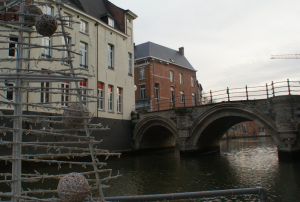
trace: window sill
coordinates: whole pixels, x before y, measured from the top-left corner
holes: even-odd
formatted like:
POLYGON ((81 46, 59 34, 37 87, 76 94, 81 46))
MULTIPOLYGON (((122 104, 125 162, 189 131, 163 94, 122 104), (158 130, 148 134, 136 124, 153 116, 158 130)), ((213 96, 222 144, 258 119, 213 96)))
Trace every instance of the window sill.
POLYGON ((112 67, 108 66, 108 69, 114 70, 114 67, 112 67))
POLYGON ((79 33, 89 36, 91 36, 89 34, 81 31, 79 31, 79 33))
POLYGON ((145 80, 145 78, 141 78, 143 79, 139 79, 139 82, 141 80, 145 80))
POLYGON ((108 113, 110 113, 114 114, 114 111, 108 111, 108 113))
POLYGON ((103 109, 98 109, 98 111, 105 112, 105 110, 103 109))
POLYGON ((134 77, 133 76, 131 73, 128 73, 128 76, 134 77))
POLYGON ((123 112, 117 112, 117 114, 122 115, 123 115, 123 112))
POLYGON ((73 31, 73 28, 65 25, 65 28, 72 29, 73 31))

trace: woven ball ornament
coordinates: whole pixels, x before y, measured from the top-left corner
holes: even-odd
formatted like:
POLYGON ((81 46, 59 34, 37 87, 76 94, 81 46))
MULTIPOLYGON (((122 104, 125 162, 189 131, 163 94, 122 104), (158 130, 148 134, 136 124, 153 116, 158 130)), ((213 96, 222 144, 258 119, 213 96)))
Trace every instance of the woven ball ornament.
POLYGON ((62 201, 71 202, 81 202, 85 200, 85 199, 88 195, 90 188, 89 190, 89 185, 87 180, 86 179, 82 174, 78 173, 71 173, 60 179, 57 189, 58 193, 58 194, 62 201))
POLYGON ((63 116, 63 121, 67 127, 72 128, 83 128, 83 125, 80 124, 84 123, 85 119, 87 120, 87 124, 89 122, 93 115, 92 114, 85 105, 83 107, 85 111, 85 112, 81 110, 80 104, 78 103, 73 103, 66 106, 68 107, 64 109, 63 116), (80 118, 81 117, 83 118, 80 118))
MULTIPOLYGON (((24 9, 24 13, 26 14, 30 14, 39 15, 39 16, 43 15, 43 11, 42 13, 41 9, 34 5, 29 5, 31 6, 26 6, 24 9)), ((32 22, 33 20, 33 23, 38 16, 29 16, 25 15, 25 21, 30 21, 32 22)))
POLYGON ((36 29, 39 34, 43 36, 47 36, 49 37, 53 35, 57 29, 58 26, 56 18, 50 15, 45 14, 36 18, 36 29))

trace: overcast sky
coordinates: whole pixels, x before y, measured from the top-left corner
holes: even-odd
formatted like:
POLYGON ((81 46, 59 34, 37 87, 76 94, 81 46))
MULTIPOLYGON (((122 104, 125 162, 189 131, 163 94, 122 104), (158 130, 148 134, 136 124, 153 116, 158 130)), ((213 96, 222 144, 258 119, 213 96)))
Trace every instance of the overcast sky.
POLYGON ((183 46, 185 50, 185 56, 197 71, 197 78, 202 85, 205 91, 223 89, 227 87, 233 88, 237 87, 263 85, 272 81, 286 81, 286 79, 300 81, 299 74, 300 59, 270 59, 270 55, 289 54, 300 54, 300 1, 294 0, 274 0, 270 1, 252 0, 184 0, 109 0, 114 4, 124 9, 128 9, 139 16, 134 22, 134 40, 137 45, 149 41, 177 50, 183 46))

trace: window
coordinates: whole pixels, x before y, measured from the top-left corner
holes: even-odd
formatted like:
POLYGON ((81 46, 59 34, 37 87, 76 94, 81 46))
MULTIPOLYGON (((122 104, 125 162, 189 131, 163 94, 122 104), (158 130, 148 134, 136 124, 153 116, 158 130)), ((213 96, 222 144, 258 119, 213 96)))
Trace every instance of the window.
POLYGON ((117 88, 117 97, 118 95, 117 100, 117 112, 120 113, 122 112, 122 88, 117 88))
POLYGON ((108 86, 108 111, 113 111, 113 86, 109 85, 108 86))
MULTIPOLYGON (((62 39, 63 44, 65 45, 70 45, 71 43, 71 38, 69 37, 67 37, 67 44, 65 43, 64 36, 62 39)), ((63 56, 65 59, 69 59, 68 56, 68 51, 63 51, 63 56)), ((69 64, 69 61, 67 61, 63 63, 68 64, 69 64)), ((67 49, 67 47, 65 46, 64 49, 67 49)))
POLYGON ((191 77, 191 87, 194 87, 194 77, 191 77))
POLYGON ((98 82, 98 109, 100 110, 104 110, 104 92, 103 90, 104 84, 100 82, 98 82))
POLYGON ((192 93, 192 105, 195 105, 195 95, 196 94, 192 93))
POLYGON ((180 91, 181 101, 181 103, 184 103, 185 101, 184 96, 184 92, 182 91, 180 91))
POLYGON ((174 101, 175 98, 174 87, 172 87, 170 88, 171 92, 171 101, 174 101))
POLYGON ((128 74, 131 75, 132 75, 132 54, 130 53, 128 53, 128 74))
POLYGON ((170 70, 170 81, 173 82, 174 82, 174 74, 173 70, 170 70))
POLYGON ((140 67, 142 68, 139 68, 139 78, 140 80, 145 79, 145 74, 144 67, 140 67))
POLYGON ((108 18, 108 25, 112 27, 114 27, 114 20, 110 18, 108 18))
POLYGON ((145 85, 143 84, 144 85, 140 85, 140 99, 144 99, 145 97, 145 85))
POLYGON ((265 132, 265 131, 264 127, 259 127, 259 132, 265 132))
POLYGON ((18 42, 18 38, 17 36, 13 36, 9 38, 10 44, 9 42, 9 47, 8 56, 13 57, 17 57, 17 44, 14 42, 18 42))
POLYGON ((88 32, 88 22, 87 22, 83 20, 81 20, 80 23, 80 32, 85 33, 87 34, 88 32))
POLYGON ((87 100, 88 102, 87 97, 87 89, 86 91, 87 85, 87 80, 85 79, 84 81, 80 82, 80 88, 82 88, 81 92, 82 96, 81 99, 82 97, 82 101, 85 106, 87 106, 87 100))
POLYGON ((155 99, 159 99, 159 84, 157 83, 156 82, 154 87, 155 93, 155 99))
POLYGON ((108 68, 113 69, 113 45, 108 44, 108 68))
POLYGON ((183 84, 183 74, 181 72, 179 75, 180 80, 180 84, 183 84))
POLYGON ((44 6, 43 8, 43 12, 44 14, 53 15, 53 7, 48 6, 44 6))
POLYGON ((80 67, 86 68, 88 67, 87 62, 87 44, 85 43, 80 42, 80 55, 81 53, 80 60, 80 67))
POLYGON ((70 27, 71 29, 72 25, 71 21, 72 19, 72 15, 68 13, 64 13, 64 15, 63 19, 65 20, 64 23, 66 27, 70 27))
POLYGON ((51 50, 48 48, 45 47, 51 47, 51 42, 52 44, 51 40, 52 41, 50 37, 46 37, 42 38, 42 45, 45 46, 42 51, 41 57, 42 56, 46 58, 51 58, 51 50))
MULTIPOLYGON (((49 82, 41 82, 41 103, 49 103, 50 99, 49 101, 50 95, 49 90, 50 84, 49 82)), ((50 74, 48 73, 47 73, 48 75, 50 74)))
POLYGON ((69 82, 65 82, 61 84, 61 89, 62 87, 61 92, 62 92, 61 97, 61 105, 64 106, 68 106, 68 103, 67 103, 69 100, 69 93, 68 95, 70 86, 69 82))
POLYGON ((4 85, 9 86, 7 88, 6 95, 6 99, 9 100, 13 100, 13 93, 14 89, 13 88, 14 84, 12 83, 8 83, 4 85))

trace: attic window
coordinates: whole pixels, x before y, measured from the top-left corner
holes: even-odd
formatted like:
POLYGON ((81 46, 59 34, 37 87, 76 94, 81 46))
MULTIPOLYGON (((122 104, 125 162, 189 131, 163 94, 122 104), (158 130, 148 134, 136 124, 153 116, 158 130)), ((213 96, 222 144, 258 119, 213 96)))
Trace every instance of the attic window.
POLYGON ((112 27, 114 27, 114 20, 110 18, 108 18, 108 25, 112 27))
POLYGON ((174 60, 173 59, 169 59, 172 60, 170 61, 174 63, 174 60))

